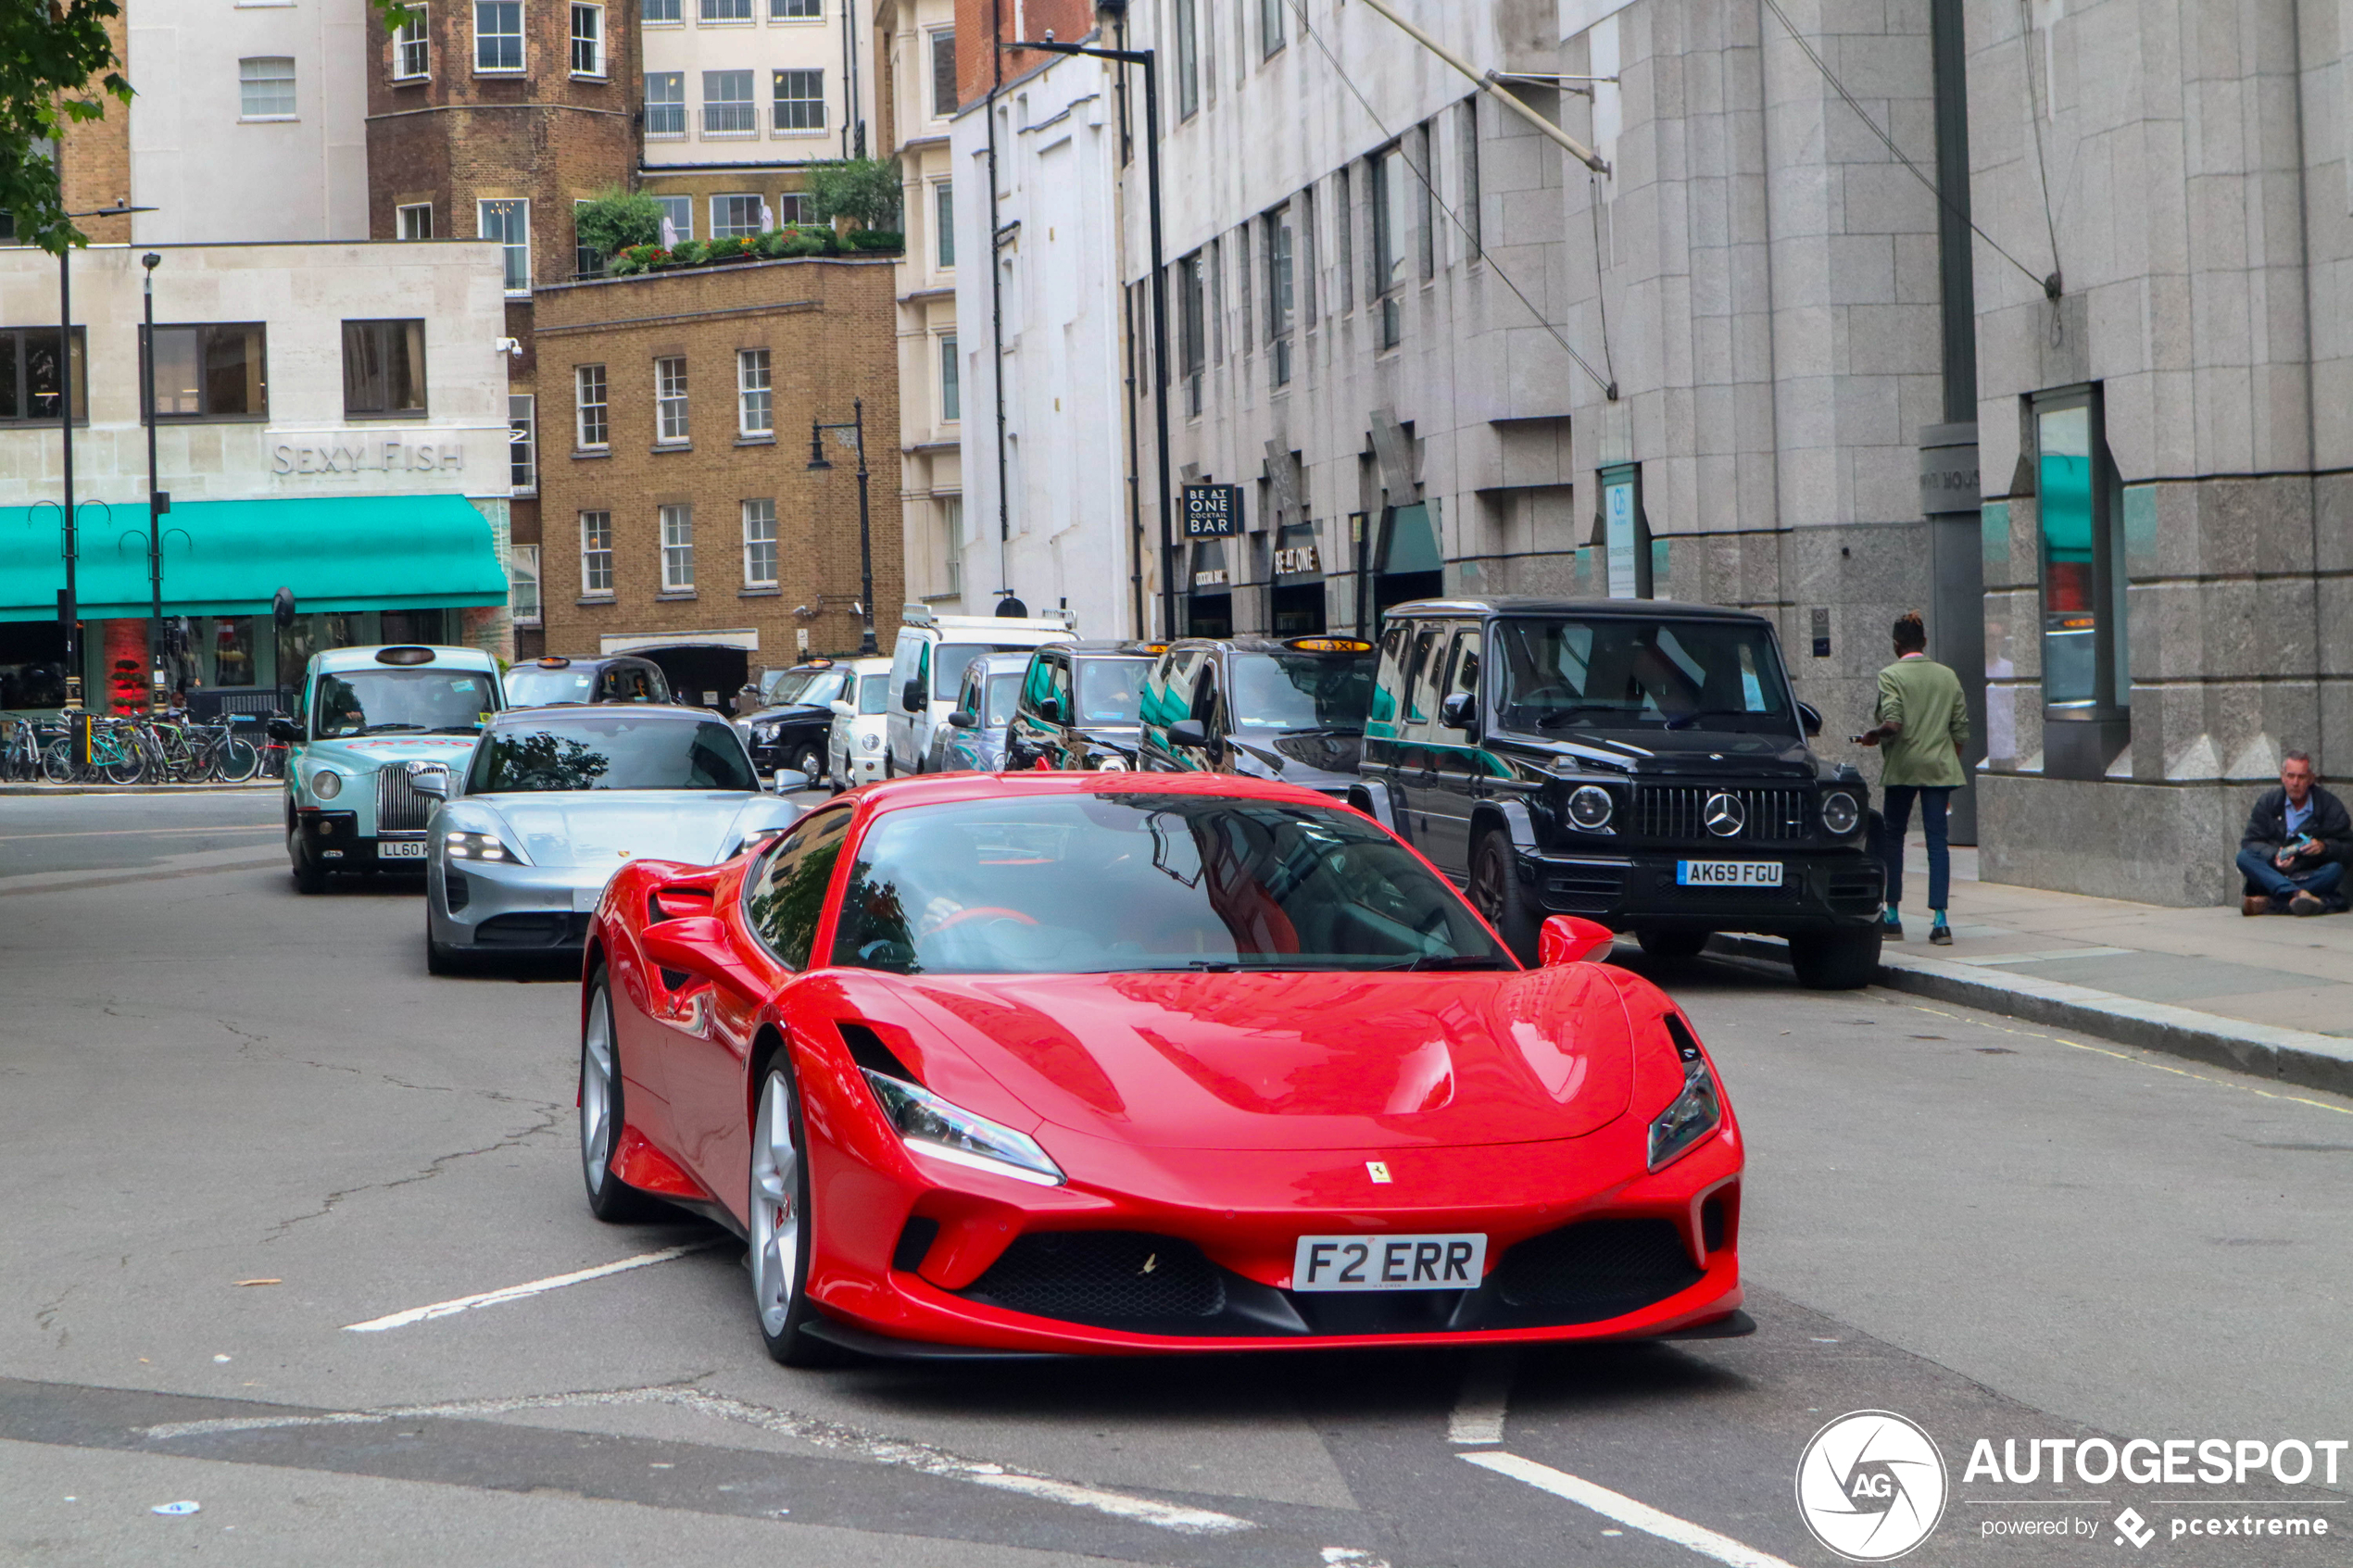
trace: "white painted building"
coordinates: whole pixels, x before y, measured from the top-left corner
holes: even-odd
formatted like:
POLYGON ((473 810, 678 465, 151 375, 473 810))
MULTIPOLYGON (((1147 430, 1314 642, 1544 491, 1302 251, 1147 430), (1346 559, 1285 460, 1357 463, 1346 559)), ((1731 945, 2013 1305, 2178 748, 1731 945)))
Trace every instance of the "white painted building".
POLYGON ((964 507, 961 445, 966 415, 963 392, 963 350, 955 295, 960 243, 956 163, 949 134, 958 106, 953 0, 887 0, 877 8, 878 24, 886 28, 886 85, 893 144, 884 149, 900 159, 907 247, 898 270, 902 534, 908 592, 950 613, 965 610, 963 550, 964 507))
POLYGON ((126 6, 129 44, 131 173, 128 195, 133 204, 157 209, 133 218, 133 240, 140 245, 364 240, 370 232, 364 119, 367 98, 366 0, 130 0, 126 6))

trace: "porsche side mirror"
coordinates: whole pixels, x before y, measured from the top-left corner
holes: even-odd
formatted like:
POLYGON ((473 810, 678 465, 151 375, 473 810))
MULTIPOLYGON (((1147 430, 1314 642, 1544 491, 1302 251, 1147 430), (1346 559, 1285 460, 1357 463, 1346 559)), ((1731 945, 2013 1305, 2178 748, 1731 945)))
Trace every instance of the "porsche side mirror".
POLYGON ((1441 722, 1443 727, 1462 731, 1472 729, 1476 717, 1476 704, 1474 695, 1467 693, 1449 694, 1443 700, 1441 709, 1441 722))
POLYGON ((1581 917, 1556 915, 1547 917, 1540 929, 1539 960, 1541 967, 1551 967, 1588 960, 1608 953, 1615 942, 1615 933, 1607 926, 1581 917))
POLYGON ((304 738, 301 729, 290 720, 276 716, 272 716, 267 720, 266 729, 270 739, 283 744, 300 744, 304 738))
POLYGON ((914 676, 905 683, 901 692, 901 706, 904 710, 911 713, 919 713, 924 710, 925 704, 923 679, 914 676))
POLYGON ((449 798, 451 779, 448 768, 440 764, 416 763, 409 766, 409 781, 410 787, 418 794, 443 800, 449 798))
POLYGON ((961 729, 975 729, 978 727, 978 717, 970 710, 961 709, 950 712, 947 721, 950 727, 961 729))
POLYGON ((774 792, 780 795, 791 795, 812 788, 812 781, 807 773, 795 770, 778 769, 773 777, 772 787, 774 792))
POLYGON ((1176 721, 1168 726, 1166 732, 1167 742, 1171 746, 1207 748, 1209 738, 1204 725, 1199 721, 1188 719, 1176 721))
POLYGON ((717 917, 705 914, 669 920, 645 928, 639 939, 647 960, 661 970, 705 981, 724 984, 750 997, 758 988, 752 977, 730 952, 725 927, 717 917))
POLYGON ((1798 714, 1806 735, 1809 737, 1818 736, 1822 732, 1824 721, 1821 712, 1811 704, 1801 701, 1797 705, 1798 714))

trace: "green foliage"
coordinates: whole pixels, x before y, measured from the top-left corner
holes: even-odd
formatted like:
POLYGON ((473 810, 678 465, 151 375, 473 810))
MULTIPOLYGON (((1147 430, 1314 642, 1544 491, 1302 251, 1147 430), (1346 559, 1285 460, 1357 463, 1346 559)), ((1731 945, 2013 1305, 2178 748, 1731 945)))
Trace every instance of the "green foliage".
POLYGON ((896 231, 870 229, 850 233, 845 237, 845 243, 851 249, 865 252, 897 254, 904 251, 904 235, 896 231))
POLYGON ((14 214, 19 239, 57 255, 88 241, 66 215, 57 164, 46 150, 68 124, 102 119, 108 95, 127 106, 132 94, 107 32, 107 21, 120 13, 115 0, 16 0, 0 5, 0 210, 14 214))
POLYGON ((844 218, 868 230, 898 229, 901 211, 901 173, 896 157, 885 159, 859 158, 815 163, 805 171, 804 194, 813 216, 823 222, 844 218))
POLYGON ((755 239, 745 237, 728 237, 711 240, 707 246, 708 259, 714 262, 736 259, 758 255, 755 239))
POLYGON ((687 240, 680 243, 669 253, 674 263, 686 265, 698 265, 710 260, 710 250, 708 243, 700 240, 687 240))
POLYGON ((661 207, 651 195, 610 186, 575 209, 576 234, 583 245, 593 246, 598 256, 610 257, 630 247, 656 245, 661 238, 661 207))

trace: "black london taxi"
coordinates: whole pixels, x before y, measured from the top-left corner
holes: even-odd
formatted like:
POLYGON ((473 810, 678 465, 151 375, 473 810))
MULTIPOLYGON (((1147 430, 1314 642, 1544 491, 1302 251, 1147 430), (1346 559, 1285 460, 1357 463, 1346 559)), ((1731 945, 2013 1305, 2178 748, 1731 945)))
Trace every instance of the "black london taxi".
POLYGON ((1031 658, 1006 737, 1006 767, 1013 769, 1047 768, 1059 771, 1121 771, 1132 768, 1140 736, 1140 700, 1155 659, 1167 649, 1167 644, 1129 641, 1094 641, 1040 646, 1031 658))
POLYGON ((1524 960, 1533 961, 1541 921, 1550 913, 1576 913, 1631 933, 1656 957, 1690 957, 1718 930, 1785 936, 1800 983, 1821 989, 1866 985, 1878 964, 1882 868, 1869 850, 1869 789, 1853 768, 1825 761, 1808 746, 1820 715, 1794 696, 1768 620, 1744 611, 1645 600, 1585 602, 1501 596, 1413 602, 1392 608, 1382 637, 1356 803, 1393 828, 1459 884, 1524 960))
POLYGON ((849 663, 823 658, 807 660, 763 683, 764 706, 735 721, 763 778, 781 769, 805 773, 812 782, 825 775, 834 700, 855 695, 854 674, 849 663))
POLYGON ((1370 642, 1341 636, 1311 635, 1284 639, 1248 635, 1219 639, 1185 639, 1171 645, 1154 668, 1144 692, 1139 764, 1142 771, 1227 772, 1277 780, 1343 798, 1354 784, 1364 731, 1373 696, 1376 649, 1370 642))

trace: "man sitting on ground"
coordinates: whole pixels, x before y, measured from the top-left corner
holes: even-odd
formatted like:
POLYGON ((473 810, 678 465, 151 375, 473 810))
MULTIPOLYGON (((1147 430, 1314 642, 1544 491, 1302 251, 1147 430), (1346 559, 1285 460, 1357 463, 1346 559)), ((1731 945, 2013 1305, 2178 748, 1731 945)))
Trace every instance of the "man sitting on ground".
POLYGON ((2266 792, 2253 807, 2235 863, 2245 877, 2243 913, 2250 917, 2282 910, 2302 916, 2346 909, 2347 901, 2338 890, 2353 855, 2353 819, 2336 797, 2319 786, 2309 754, 2293 750, 2284 754, 2280 788, 2266 792))

